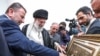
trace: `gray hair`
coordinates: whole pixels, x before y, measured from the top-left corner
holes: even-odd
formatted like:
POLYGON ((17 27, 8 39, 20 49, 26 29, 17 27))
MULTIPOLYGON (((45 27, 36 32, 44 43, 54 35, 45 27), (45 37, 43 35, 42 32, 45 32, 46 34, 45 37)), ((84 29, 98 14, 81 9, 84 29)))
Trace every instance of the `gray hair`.
POLYGON ((23 8, 26 13, 27 11, 26 10, 20 3, 16 2, 12 4, 8 7, 8 8, 5 13, 8 13, 9 9, 11 8, 15 10, 15 11, 19 9, 19 8, 23 8))

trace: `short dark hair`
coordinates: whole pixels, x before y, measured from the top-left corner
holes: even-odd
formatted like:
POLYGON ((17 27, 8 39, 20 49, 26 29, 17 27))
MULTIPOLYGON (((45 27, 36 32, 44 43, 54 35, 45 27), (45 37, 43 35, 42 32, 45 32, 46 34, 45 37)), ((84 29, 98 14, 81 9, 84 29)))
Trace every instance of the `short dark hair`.
POLYGON ((26 11, 24 12, 28 12, 26 10, 20 3, 16 2, 12 4, 8 7, 8 8, 5 13, 8 13, 9 9, 12 8, 16 11, 17 9, 22 8, 26 11))
POLYGON ((79 12, 83 12, 85 14, 89 14, 90 12, 93 17, 93 15, 92 10, 88 7, 86 6, 82 6, 84 7, 79 8, 77 12, 76 13, 77 16, 79 12))
POLYGON ((48 18, 48 11, 43 9, 39 9, 37 10, 33 13, 33 17, 36 18, 43 18, 47 20, 48 18))
POLYGON ((62 26, 66 27, 66 23, 64 22, 60 22, 59 26, 60 25, 64 25, 62 26))

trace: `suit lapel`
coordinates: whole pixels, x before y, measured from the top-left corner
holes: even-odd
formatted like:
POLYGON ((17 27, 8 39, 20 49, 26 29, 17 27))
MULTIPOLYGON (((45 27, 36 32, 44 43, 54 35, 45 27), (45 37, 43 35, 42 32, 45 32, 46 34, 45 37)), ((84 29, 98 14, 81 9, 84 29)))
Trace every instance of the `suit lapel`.
POLYGON ((98 19, 97 19, 93 22, 92 22, 86 33, 88 33, 94 24, 94 23, 98 21, 98 19))

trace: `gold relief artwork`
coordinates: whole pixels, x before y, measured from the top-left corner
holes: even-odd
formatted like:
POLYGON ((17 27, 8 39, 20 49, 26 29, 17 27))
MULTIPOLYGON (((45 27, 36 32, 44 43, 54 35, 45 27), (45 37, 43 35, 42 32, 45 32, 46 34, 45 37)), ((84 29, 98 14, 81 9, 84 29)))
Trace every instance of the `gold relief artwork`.
POLYGON ((95 56, 100 56, 100 50, 99 48, 97 55, 95 56))
POLYGON ((84 35, 79 37, 75 36, 73 38, 69 44, 68 49, 66 52, 67 52, 67 56, 100 56, 100 35, 95 35, 91 34, 93 35, 84 35))
POLYGON ((91 56, 92 52, 92 50, 87 51, 87 50, 84 49, 86 48, 83 48, 77 44, 73 43, 75 44, 72 44, 72 46, 69 52, 69 55, 67 56, 91 56), (89 51, 90 51, 90 52, 89 53, 89 51))

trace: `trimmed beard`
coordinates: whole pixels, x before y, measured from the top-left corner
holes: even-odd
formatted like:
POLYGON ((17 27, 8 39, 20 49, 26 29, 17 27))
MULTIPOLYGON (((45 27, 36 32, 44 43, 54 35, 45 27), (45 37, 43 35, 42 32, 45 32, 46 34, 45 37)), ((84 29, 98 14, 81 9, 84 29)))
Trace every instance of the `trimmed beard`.
POLYGON ((88 26, 90 23, 90 21, 89 18, 85 25, 86 26, 88 26))

